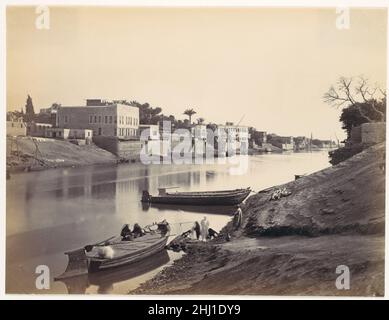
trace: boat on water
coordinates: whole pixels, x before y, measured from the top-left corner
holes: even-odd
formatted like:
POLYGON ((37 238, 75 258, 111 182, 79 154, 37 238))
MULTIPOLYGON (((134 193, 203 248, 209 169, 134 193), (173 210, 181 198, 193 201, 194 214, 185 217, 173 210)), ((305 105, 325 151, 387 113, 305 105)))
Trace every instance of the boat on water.
POLYGON ((92 245, 88 245, 83 248, 65 252, 69 259, 68 266, 63 274, 54 279, 59 280, 66 278, 78 276, 85 274, 118 267, 134 263, 154 255, 165 249, 166 244, 170 233, 170 225, 165 221, 161 222, 144 228, 145 234, 130 240, 124 240, 122 236, 114 236, 108 239, 92 245))
POLYGON ((188 205, 227 206, 232 206, 240 204, 250 193, 252 189, 248 188, 229 190, 214 191, 192 192, 166 192, 167 188, 159 188, 159 196, 154 196, 150 195, 148 191, 143 191, 142 197, 141 201, 147 203, 171 204, 188 205))
POLYGON ((83 275, 58 279, 58 281, 64 283, 69 294, 84 294, 91 289, 91 286, 97 286, 96 293, 113 293, 115 290, 115 284, 131 280, 135 278, 144 276, 147 273, 163 266, 167 264, 170 260, 167 250, 163 250, 155 254, 132 264, 96 272, 84 274, 83 275))

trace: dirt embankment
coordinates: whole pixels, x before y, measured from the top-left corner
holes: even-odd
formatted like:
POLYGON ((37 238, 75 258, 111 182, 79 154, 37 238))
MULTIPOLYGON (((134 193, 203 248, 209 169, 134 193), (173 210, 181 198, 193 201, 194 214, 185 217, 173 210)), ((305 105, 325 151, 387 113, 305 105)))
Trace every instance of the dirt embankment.
POLYGON ((219 241, 192 245, 186 255, 132 293, 145 294, 238 294, 295 295, 347 295, 380 296, 384 294, 384 226, 385 174, 383 169, 385 149, 383 143, 370 148, 340 164, 283 185, 292 194, 279 200, 269 201, 272 193, 277 187, 251 196, 243 207, 243 224, 239 230, 233 231, 231 222, 223 229, 223 233, 230 232, 232 236, 231 242, 219 241), (339 290, 336 286, 336 268, 342 264, 350 269, 350 290, 339 290))
POLYGON ((73 166, 78 166, 94 164, 113 163, 117 163, 117 157, 111 153, 94 145, 76 145, 67 141, 43 138, 35 138, 34 140, 30 137, 7 137, 7 167, 10 171, 31 170, 37 170, 60 167, 73 166))

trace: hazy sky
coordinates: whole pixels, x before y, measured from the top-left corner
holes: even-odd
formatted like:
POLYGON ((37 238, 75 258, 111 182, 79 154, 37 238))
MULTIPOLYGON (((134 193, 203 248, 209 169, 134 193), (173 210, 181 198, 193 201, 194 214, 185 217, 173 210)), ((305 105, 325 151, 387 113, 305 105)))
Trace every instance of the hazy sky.
POLYGON ((237 122, 243 117, 241 124, 253 126, 258 129, 285 135, 306 135, 326 139, 344 136, 338 120, 340 112, 322 102, 322 94, 341 76, 365 75, 386 88, 386 10, 351 10, 350 30, 338 30, 335 23, 337 17, 335 9, 295 9, 151 8, 122 8, 50 7, 50 30, 35 29, 35 8, 9 7, 7 11, 7 110, 15 110, 24 106, 27 94, 31 95, 36 109, 50 106, 54 101, 66 105, 85 105, 85 98, 125 99, 146 102, 163 108, 163 113, 183 118, 182 111, 190 106, 198 112, 197 116, 216 123, 237 122))

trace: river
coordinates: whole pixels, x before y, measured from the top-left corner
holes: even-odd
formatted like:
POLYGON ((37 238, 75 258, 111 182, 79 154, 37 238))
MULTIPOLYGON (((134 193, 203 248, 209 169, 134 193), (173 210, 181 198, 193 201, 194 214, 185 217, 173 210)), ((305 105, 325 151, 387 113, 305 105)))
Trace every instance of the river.
POLYGON ((86 244, 93 243, 119 233, 124 223, 145 225, 165 219, 172 225, 172 234, 177 234, 189 230, 195 220, 199 221, 206 215, 212 228, 218 231, 231 219, 230 213, 217 208, 189 207, 180 210, 169 207, 143 207, 140 201, 143 190, 147 190, 152 194, 157 194, 157 187, 175 186, 183 191, 212 190, 241 188, 249 186, 255 191, 293 180, 295 174, 308 174, 329 166, 327 150, 308 153, 291 153, 258 155, 249 157, 247 170, 238 175, 231 173, 230 169, 235 164, 179 165, 158 165, 128 164, 55 169, 37 172, 15 174, 7 181, 6 258, 6 293, 102 293, 125 294, 153 276, 182 255, 179 253, 165 252, 134 267, 128 266, 108 275, 78 279, 73 283, 65 283, 52 280, 66 269, 67 261, 64 251, 82 247, 86 244), (38 275, 34 272, 39 264, 50 268, 50 289, 37 290, 35 282, 38 275))

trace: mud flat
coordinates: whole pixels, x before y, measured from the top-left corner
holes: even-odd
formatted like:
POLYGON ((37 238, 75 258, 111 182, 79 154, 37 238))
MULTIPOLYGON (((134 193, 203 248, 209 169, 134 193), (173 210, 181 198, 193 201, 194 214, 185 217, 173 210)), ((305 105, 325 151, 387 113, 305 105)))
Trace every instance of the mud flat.
POLYGON ((231 222, 221 232, 230 233, 233 238, 228 242, 222 239, 205 243, 198 243, 190 245, 185 256, 131 293, 132 294, 239 294, 262 295, 309 295, 384 296, 384 284, 385 174, 383 169, 385 150, 384 144, 378 144, 337 165, 320 171, 295 181, 260 192, 250 197, 243 207, 243 224, 239 230, 234 230, 231 222), (342 264, 350 269, 350 290, 339 290, 336 286, 336 268, 342 264), (285 188, 292 194, 270 202, 271 195, 276 188, 285 188))

